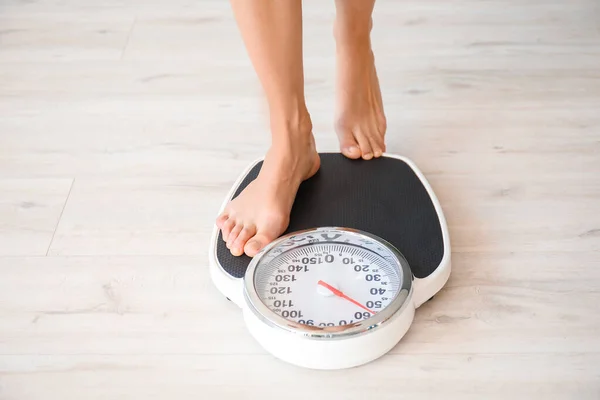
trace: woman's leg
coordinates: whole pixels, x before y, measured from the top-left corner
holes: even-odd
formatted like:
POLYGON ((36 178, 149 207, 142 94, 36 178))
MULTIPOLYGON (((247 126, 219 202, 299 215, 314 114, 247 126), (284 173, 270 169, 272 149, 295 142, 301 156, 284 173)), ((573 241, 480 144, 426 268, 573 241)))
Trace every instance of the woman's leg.
POLYGON ((336 41, 337 63, 337 103, 336 130, 340 143, 340 148, 343 154, 350 158, 358 158, 369 159, 380 156, 386 150, 384 137, 386 130, 386 119, 384 114, 382 98, 376 71, 370 38, 374 0, 336 0, 336 18, 334 33, 336 41))
POLYGON ((284 232, 289 223, 289 216, 299 185, 317 172, 320 162, 315 146, 310 117, 305 104, 302 50, 302 0, 231 0, 232 7, 248 53, 266 95, 269 107, 272 144, 266 155, 259 175, 239 196, 230 203, 216 221, 232 254, 254 256, 257 252, 284 232))

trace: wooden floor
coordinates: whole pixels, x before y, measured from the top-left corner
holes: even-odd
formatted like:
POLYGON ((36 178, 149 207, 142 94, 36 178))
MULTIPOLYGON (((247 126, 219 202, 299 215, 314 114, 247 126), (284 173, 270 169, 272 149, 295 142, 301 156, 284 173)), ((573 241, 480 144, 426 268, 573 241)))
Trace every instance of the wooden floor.
MULTIPOLYGON (((452 239, 453 271, 449 282, 436 298, 419 309, 409 333, 391 353, 366 366, 350 370, 319 372, 288 366, 265 353, 247 333, 239 310, 220 295, 210 280, 207 266, 209 238, 218 207, 240 171, 266 150, 269 141, 262 95, 226 1, 154 0, 141 1, 3 0, 0 4, 0 400, 55 399, 415 399, 600 399, 600 4, 594 0, 380 0, 376 6, 373 38, 389 125, 387 150, 412 158, 428 177, 444 208, 452 239)), ((334 45, 331 33, 334 2, 305 1, 306 89, 320 152, 338 150, 332 127, 334 104, 334 45)))

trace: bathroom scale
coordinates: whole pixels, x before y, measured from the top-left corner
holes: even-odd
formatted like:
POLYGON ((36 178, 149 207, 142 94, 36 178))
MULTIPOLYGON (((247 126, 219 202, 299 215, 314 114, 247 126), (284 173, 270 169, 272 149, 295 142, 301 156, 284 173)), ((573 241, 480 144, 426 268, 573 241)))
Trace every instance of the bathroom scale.
MULTIPOLYGON (((410 159, 389 153, 372 160, 351 160, 339 153, 321 153, 321 166, 317 174, 301 184, 291 211, 289 226, 285 232, 253 257, 231 255, 218 228, 214 228, 209 251, 211 279, 224 296, 240 307, 249 334, 268 352, 279 359, 297 366, 315 369, 338 369, 354 367, 368 363, 384 355, 398 344, 412 323, 416 310, 443 288, 449 278, 451 267, 449 234, 442 208, 425 176, 410 159)), ((224 200, 220 211, 258 176, 263 160, 259 159, 249 165, 234 184, 224 200)))

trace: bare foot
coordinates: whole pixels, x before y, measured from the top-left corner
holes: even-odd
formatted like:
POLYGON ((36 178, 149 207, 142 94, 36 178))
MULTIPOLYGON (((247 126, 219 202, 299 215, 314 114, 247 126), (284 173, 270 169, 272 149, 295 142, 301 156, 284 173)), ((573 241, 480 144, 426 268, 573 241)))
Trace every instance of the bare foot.
POLYGON ((376 157, 380 157, 386 149, 384 137, 386 132, 386 121, 380 88, 375 66, 374 57, 368 35, 361 36, 339 30, 335 32, 337 51, 337 114, 335 127, 339 139, 341 152, 346 156, 353 159, 362 158, 367 160, 376 157))
POLYGON ((245 253, 252 258, 265 246, 277 238, 287 229, 291 209, 298 189, 301 183, 315 174, 320 166, 320 159, 316 149, 311 127, 308 132, 292 133, 288 135, 280 135, 284 142, 273 143, 265 158, 259 176, 244 189, 241 194, 229 203, 222 214, 217 219, 216 224, 222 230, 223 239, 234 256, 239 256, 245 253))

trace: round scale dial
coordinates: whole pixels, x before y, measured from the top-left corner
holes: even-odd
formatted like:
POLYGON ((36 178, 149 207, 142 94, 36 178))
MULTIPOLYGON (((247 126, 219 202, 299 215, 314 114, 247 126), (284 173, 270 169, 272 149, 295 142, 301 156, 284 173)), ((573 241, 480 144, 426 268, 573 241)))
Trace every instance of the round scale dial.
POLYGON ((391 313, 390 307, 406 284, 408 268, 404 259, 391 245, 374 236, 352 230, 335 228, 322 228, 298 233, 275 242, 257 255, 251 264, 251 284, 247 284, 247 291, 251 292, 257 310, 265 320, 274 319, 269 313, 274 314, 297 327, 312 330, 320 328, 328 332, 341 332, 357 324, 370 324, 371 319, 383 312, 391 313))
POLYGON ((256 289, 260 298, 266 306, 278 315, 305 325, 320 326, 340 326, 354 323, 371 317, 386 307, 397 294, 400 284, 399 271, 387 260, 371 250, 351 244, 326 243, 301 246, 290 250, 275 258, 268 264, 259 269, 256 275, 256 289))

